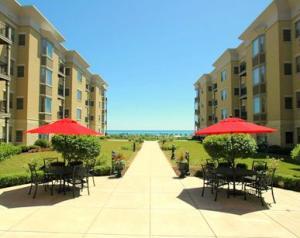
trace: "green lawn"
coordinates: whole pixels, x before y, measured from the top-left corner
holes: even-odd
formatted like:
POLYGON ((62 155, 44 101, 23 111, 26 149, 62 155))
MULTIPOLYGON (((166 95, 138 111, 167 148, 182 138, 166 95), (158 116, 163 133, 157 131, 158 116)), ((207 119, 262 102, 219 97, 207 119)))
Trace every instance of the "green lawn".
MULTIPOLYGON (((29 173, 27 164, 33 161, 38 162, 41 166, 43 163, 43 159, 49 157, 57 157, 62 161, 61 155, 54 151, 46 151, 48 152, 28 153, 24 153, 17 155, 5 160, 0 162, 0 176, 7 175, 20 174, 29 173)), ((132 143, 128 141, 124 140, 125 141, 102 140, 101 143, 101 155, 97 158, 98 164, 102 165, 106 165, 111 166, 111 153, 113 149, 115 152, 123 154, 126 159, 126 165, 128 166, 133 159, 135 154, 132 150, 132 143)))
MULTIPOLYGON (((165 143, 165 146, 170 146, 174 143, 177 148, 176 153, 176 158, 177 158, 183 153, 187 150, 190 154, 190 163, 191 169, 193 172, 199 170, 201 167, 201 163, 205 163, 206 159, 210 158, 208 154, 205 151, 202 144, 200 142, 196 141, 172 141, 174 142, 169 142, 165 143)), ((289 175, 295 177, 300 178, 300 165, 298 164, 290 163, 282 161, 281 162, 280 160, 278 169, 276 173, 278 175, 289 175)), ((248 168, 251 168, 253 158, 248 158, 246 159, 240 159, 236 160, 237 162, 246 163, 248 166, 248 168)), ((258 155, 255 157, 255 161, 259 159, 269 161, 267 160, 265 155, 258 155)), ((171 156, 171 151, 165 151, 165 152, 169 159, 171 156)), ((172 161, 172 165, 176 166, 176 162, 172 161)))

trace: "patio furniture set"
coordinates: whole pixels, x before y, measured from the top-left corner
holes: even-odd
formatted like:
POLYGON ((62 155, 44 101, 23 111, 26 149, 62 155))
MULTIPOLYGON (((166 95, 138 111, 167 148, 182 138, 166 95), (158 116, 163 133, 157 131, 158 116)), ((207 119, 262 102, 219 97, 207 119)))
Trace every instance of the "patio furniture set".
POLYGON ((46 192, 49 188, 52 196, 53 194, 55 185, 58 185, 58 193, 62 192, 66 195, 66 191, 72 190, 73 196, 74 198, 76 189, 84 190, 82 189, 87 187, 88 194, 90 194, 89 187, 89 178, 92 178, 94 187, 95 185, 94 176, 94 172, 95 160, 91 160, 87 163, 84 164, 82 161, 72 161, 66 164, 67 163, 58 160, 58 158, 48 158, 44 160, 44 165, 38 169, 36 164, 29 164, 29 168, 31 177, 31 184, 28 193, 29 196, 34 188, 33 197, 34 198, 36 197, 39 185, 43 185, 46 192))
POLYGON ((205 188, 210 186, 211 193, 215 193, 214 201, 217 201, 218 193, 220 188, 227 186, 227 198, 229 198, 230 194, 237 195, 243 195, 245 200, 247 199, 247 193, 252 193, 261 199, 262 205, 266 205, 265 204, 262 193, 270 190, 272 193, 273 202, 276 203, 274 195, 273 186, 274 175, 276 169, 274 168, 269 169, 266 162, 258 161, 253 161, 252 168, 248 170, 246 164, 237 164, 234 168, 230 164, 224 163, 218 163, 217 167, 214 162, 207 161, 206 165, 202 165, 203 177, 203 181, 202 196, 204 196, 205 188), (236 188, 240 188, 239 190, 236 188))

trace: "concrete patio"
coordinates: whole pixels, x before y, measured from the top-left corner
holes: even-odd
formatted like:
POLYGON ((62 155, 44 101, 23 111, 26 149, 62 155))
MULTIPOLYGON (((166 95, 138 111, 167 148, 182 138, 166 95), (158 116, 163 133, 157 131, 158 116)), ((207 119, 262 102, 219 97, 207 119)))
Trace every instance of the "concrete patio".
POLYGON ((275 188, 277 203, 273 205, 270 192, 265 195, 269 207, 262 207, 258 199, 250 196, 246 202, 242 197, 231 197, 227 199, 225 193, 220 193, 218 201, 214 202, 208 190, 204 197, 201 197, 202 182, 199 178, 191 177, 184 179, 177 179, 175 174, 166 158, 156 142, 145 142, 137 156, 124 177, 120 179, 113 179, 106 177, 96 177, 96 187, 91 186, 91 195, 87 196, 86 189, 80 196, 73 199, 71 194, 56 194, 52 196, 40 189, 34 201, 27 193, 28 185, 8 188, 0 190, 0 237, 44 238, 49 237, 75 238, 80 237, 93 238, 162 237, 166 238, 193 237, 300 237, 300 193, 275 188))

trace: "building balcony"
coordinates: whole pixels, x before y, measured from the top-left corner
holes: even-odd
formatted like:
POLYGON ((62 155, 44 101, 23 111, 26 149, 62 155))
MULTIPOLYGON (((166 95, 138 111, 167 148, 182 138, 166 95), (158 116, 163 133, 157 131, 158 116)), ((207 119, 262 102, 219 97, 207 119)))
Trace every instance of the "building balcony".
POLYGON ((57 118, 59 119, 63 119, 64 118, 63 111, 58 111, 57 114, 57 118))
POLYGON ((8 69, 7 64, 3 63, 0 63, 0 80, 4 80, 8 81, 10 78, 8 74, 8 69))
POLYGON ((244 97, 247 96, 247 89, 244 85, 244 87, 241 87, 240 90, 240 97, 244 97))
POLYGON ((58 71, 61 76, 65 76, 65 66, 61 61, 59 64, 59 70, 58 71))
POLYGON ((10 113, 7 113, 7 101, 5 100, 1 100, 0 103, 0 118, 10 118, 10 113))
POLYGON ((62 98, 64 98, 65 97, 64 92, 64 86, 63 85, 59 85, 58 88, 58 96, 62 98))
POLYGON ((9 26, 2 22, 0 22, 0 44, 12 44, 12 40, 11 29, 9 26))
POLYGON ((240 64, 239 70, 240 74, 239 72, 240 75, 245 75, 246 73, 246 63, 244 62, 240 64))
POLYGON ((212 90, 213 88, 213 91, 217 91, 217 83, 214 83, 213 86, 212 90))

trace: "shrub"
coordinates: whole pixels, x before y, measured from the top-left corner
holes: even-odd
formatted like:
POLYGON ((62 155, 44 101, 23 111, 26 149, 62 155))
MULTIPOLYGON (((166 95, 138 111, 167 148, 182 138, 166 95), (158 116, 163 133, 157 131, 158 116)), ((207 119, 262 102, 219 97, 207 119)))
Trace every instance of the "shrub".
POLYGON ((69 161, 74 160, 86 160, 96 158, 100 153, 100 149, 101 147, 99 138, 91 136, 62 136, 58 135, 52 137, 52 145, 55 150, 61 153, 65 159, 69 161))
POLYGON ((287 147, 281 147, 277 145, 270 145, 269 147, 268 145, 267 152, 271 154, 284 155, 290 155, 291 151, 291 148, 287 147))
POLYGON ((42 147, 35 145, 28 145, 30 146, 23 145, 18 146, 20 147, 22 153, 29 152, 36 152, 40 151, 40 148, 42 147))
POLYGON ((106 165, 98 165, 94 167, 94 172, 96 176, 99 176, 110 175, 111 171, 111 167, 106 165))
POLYGON ((18 154, 22 152, 21 148, 19 146, 15 146, 11 144, 1 143, 0 146, 0 161, 8 158, 13 155, 18 154))
POLYGON ((204 139, 203 144, 206 151, 213 159, 223 158, 227 160, 231 163, 234 163, 234 158, 245 158, 250 156, 257 151, 257 147, 256 142, 254 138, 247 134, 225 134, 223 135, 214 135, 208 136, 204 139))
POLYGON ((294 159, 300 160, 300 144, 298 144, 298 146, 297 144, 291 152, 291 158, 294 159))
POLYGON ((39 139, 35 141, 34 145, 39 146, 42 148, 49 148, 50 146, 50 142, 48 140, 44 139, 39 139))

